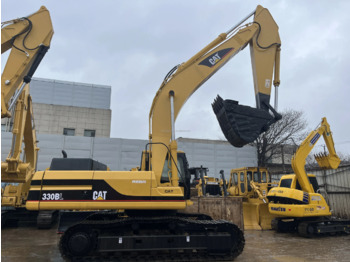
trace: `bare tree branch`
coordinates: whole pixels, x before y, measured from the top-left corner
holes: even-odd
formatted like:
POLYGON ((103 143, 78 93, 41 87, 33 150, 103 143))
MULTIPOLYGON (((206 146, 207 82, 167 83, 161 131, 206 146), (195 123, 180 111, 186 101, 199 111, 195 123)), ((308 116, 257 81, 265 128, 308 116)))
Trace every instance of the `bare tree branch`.
POLYGON ((258 162, 259 166, 264 166, 273 159, 276 158, 281 157, 281 149, 286 145, 298 145, 302 140, 305 136, 305 131, 307 124, 302 111, 291 110, 287 110, 282 113, 282 119, 271 126, 269 130, 262 134, 256 139, 255 144, 257 146, 258 162))

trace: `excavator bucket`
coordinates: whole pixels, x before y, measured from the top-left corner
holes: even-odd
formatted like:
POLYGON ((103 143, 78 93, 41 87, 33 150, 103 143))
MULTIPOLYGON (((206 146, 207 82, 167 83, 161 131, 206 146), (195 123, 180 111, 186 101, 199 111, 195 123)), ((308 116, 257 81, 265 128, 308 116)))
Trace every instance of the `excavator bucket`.
POLYGON ((233 146, 238 147, 242 147, 247 144, 252 142, 257 139, 260 134, 268 130, 271 125, 281 118, 280 115, 275 117, 269 114, 270 113, 266 110, 255 108, 238 104, 238 101, 230 100, 223 100, 219 95, 217 97, 212 105, 215 114, 219 122, 221 128, 226 138, 233 146))
POLYGON ((330 169, 330 168, 334 169, 338 168, 338 167, 340 163, 341 162, 339 158, 335 156, 331 156, 326 154, 320 153, 322 154, 317 154, 314 156, 320 167, 326 169, 330 169))

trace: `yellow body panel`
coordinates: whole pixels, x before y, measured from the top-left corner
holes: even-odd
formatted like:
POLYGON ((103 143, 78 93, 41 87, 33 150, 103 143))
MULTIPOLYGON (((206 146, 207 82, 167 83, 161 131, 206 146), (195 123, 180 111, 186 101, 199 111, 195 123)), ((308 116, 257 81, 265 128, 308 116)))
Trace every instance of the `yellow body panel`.
POLYGON ((44 181, 49 185, 31 186, 31 192, 40 191, 41 197, 40 201, 36 200, 27 200, 26 208, 29 210, 53 210, 60 209, 83 210, 125 209, 184 209, 187 205, 191 205, 191 201, 186 201, 183 197, 184 193, 181 187, 174 187, 167 183, 168 186, 162 186, 158 187, 155 178, 154 173, 150 171, 55 171, 48 170, 37 172, 33 178, 33 181, 40 181, 44 177, 44 181), (64 195, 70 191, 79 192, 92 191, 92 195, 94 199, 82 199, 78 201, 65 199, 64 195), (97 181, 102 181, 111 189, 103 191, 93 191, 93 185, 97 181), (114 193, 112 191, 118 192, 117 198, 107 200, 106 195, 114 193), (57 184, 57 179, 65 183, 57 184), (69 184, 74 180, 74 185, 69 184), (60 193, 51 193, 53 192, 62 192, 60 193))
MULTIPOLYGON (((324 216, 330 216, 331 214, 329 207, 326 202, 322 195, 317 193, 308 193, 308 203, 302 204, 287 204, 273 203, 269 203, 269 213, 282 217, 301 217, 324 216)), ((305 192, 295 189, 278 187, 270 190, 269 196, 274 196, 281 197, 303 201, 303 199, 305 192)))
POLYGON ((294 205, 289 205, 283 204, 285 205, 270 203, 269 206, 269 212, 277 216, 282 217, 304 217, 325 216, 329 216, 332 214, 329 210, 327 203, 320 204, 316 204, 294 205))

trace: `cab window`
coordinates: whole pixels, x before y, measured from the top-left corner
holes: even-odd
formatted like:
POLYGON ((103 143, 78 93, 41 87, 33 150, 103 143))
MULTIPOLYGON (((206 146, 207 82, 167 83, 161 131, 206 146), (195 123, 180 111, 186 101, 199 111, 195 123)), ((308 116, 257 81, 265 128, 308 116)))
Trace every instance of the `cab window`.
POLYGON ((262 172, 262 181, 263 183, 267 183, 267 176, 266 172, 262 172))
POLYGON ((284 179, 280 181, 280 187, 291 188, 292 180, 293 179, 284 179))
POLYGON ((170 164, 168 160, 168 156, 167 156, 165 161, 164 164, 161 177, 161 183, 166 183, 170 182, 171 175, 170 170, 170 164))
POLYGON ((184 160, 183 158, 178 156, 177 160, 178 164, 177 162, 178 168, 178 172, 179 182, 182 183, 180 182, 184 183, 185 179, 185 167, 184 160))
POLYGON ((260 173, 256 172, 254 172, 253 178, 254 180, 252 181, 260 183, 261 182, 260 177, 260 173))
POLYGON ((234 185, 237 185, 238 183, 238 175, 239 174, 235 173, 233 175, 233 181, 234 185))
POLYGON ((244 174, 242 171, 240 174, 240 182, 244 182, 244 174))
POLYGON ((244 178, 244 174, 242 171, 240 174, 240 183, 241 181, 240 185, 241 193, 245 193, 245 187, 244 178))
POLYGON ((248 171, 250 172, 247 172, 247 185, 248 191, 251 191, 252 187, 251 189, 250 181, 252 181, 253 176, 252 172, 248 171))
POLYGON ((317 192, 319 189, 318 183, 316 177, 309 177, 309 180, 314 190, 314 192, 317 192))

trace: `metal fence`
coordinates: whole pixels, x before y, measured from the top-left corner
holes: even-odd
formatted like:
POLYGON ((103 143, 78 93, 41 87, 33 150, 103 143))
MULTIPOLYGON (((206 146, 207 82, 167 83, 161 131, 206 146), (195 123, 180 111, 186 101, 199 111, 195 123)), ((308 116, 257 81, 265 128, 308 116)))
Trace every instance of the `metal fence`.
POLYGON ((350 219, 350 165, 346 165, 348 166, 343 166, 335 170, 311 170, 307 173, 311 173, 315 174, 321 190, 322 195, 324 196, 332 211, 333 215, 338 217, 350 219))

